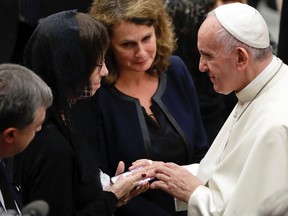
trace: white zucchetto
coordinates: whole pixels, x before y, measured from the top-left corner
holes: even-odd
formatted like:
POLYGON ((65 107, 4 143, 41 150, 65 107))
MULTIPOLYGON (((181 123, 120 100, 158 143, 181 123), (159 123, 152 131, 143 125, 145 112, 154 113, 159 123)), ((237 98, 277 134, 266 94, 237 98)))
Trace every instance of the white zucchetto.
POLYGON ((236 38, 240 41, 252 47, 257 48, 267 48, 270 44, 269 32, 268 27, 264 19, 260 13, 254 8, 244 3, 240 3, 230 3, 219 6, 215 9, 215 13, 217 18, 223 27, 236 38))

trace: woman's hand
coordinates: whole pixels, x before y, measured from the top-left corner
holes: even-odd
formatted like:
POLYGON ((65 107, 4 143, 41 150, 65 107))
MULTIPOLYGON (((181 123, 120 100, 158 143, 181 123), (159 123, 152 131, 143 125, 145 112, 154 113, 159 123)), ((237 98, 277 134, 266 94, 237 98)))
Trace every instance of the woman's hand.
POLYGON ((137 169, 137 171, 135 171, 135 173, 143 171, 145 171, 146 175, 146 177, 153 178, 155 177, 155 169, 159 166, 163 165, 165 163, 161 161, 153 161, 149 159, 140 159, 135 161, 134 161, 130 167, 129 168, 130 171, 133 170, 137 169))
POLYGON ((111 187, 107 190, 112 192, 115 194, 119 201, 117 204, 117 207, 124 205, 133 198, 141 193, 142 193, 149 189, 149 183, 145 182, 142 182, 139 186, 139 182, 145 178, 146 177, 145 170, 137 172, 138 173, 132 173, 124 177, 119 174, 122 174, 125 168, 125 164, 121 161, 118 165, 117 172, 116 170, 116 175, 120 175, 116 182, 113 185, 112 183, 111 187))
POLYGON ((126 204, 132 199, 142 193, 143 193, 148 190, 150 185, 149 184, 148 182, 144 182, 142 183, 138 186, 137 186, 131 191, 127 194, 121 198, 119 200, 116 206, 119 207, 120 207, 126 204))
POLYGON ((137 169, 141 167, 144 167, 149 166, 153 164, 153 161, 149 159, 140 159, 135 161, 134 161, 130 167, 129 166, 129 170, 132 170, 137 169))

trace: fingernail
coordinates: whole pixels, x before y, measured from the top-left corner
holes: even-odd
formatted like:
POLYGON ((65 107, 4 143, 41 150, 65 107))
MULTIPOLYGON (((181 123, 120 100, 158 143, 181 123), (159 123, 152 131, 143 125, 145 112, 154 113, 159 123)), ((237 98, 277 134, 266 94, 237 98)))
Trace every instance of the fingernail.
POLYGON ((147 176, 146 175, 145 173, 143 174, 142 175, 143 178, 147 176))

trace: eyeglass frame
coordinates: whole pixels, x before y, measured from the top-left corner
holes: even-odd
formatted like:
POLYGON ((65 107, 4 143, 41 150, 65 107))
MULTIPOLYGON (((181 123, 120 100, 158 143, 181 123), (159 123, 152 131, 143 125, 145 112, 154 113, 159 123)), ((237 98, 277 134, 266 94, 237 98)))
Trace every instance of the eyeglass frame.
POLYGON ((105 63, 105 58, 102 62, 104 63, 100 64, 96 64, 96 67, 99 67, 98 75, 100 73, 105 63))

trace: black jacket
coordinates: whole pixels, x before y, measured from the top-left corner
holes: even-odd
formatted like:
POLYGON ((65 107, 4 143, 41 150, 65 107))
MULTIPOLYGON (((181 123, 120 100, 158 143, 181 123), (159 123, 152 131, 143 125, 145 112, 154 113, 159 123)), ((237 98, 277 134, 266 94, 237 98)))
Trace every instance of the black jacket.
POLYGON ((90 103, 86 103, 88 99, 77 104, 71 116, 77 116, 71 119, 71 135, 59 121, 48 113, 47 118, 43 126, 41 131, 37 133, 34 139, 24 152, 15 157, 14 162, 14 169, 15 181, 21 185, 23 193, 23 200, 25 205, 35 200, 42 199, 48 203, 50 208, 49 216, 69 216, 73 215, 82 216, 94 215, 105 216, 111 216, 114 212, 118 201, 116 196, 110 192, 103 192, 102 189, 99 176, 98 150, 97 137, 98 139, 97 111, 90 103))

